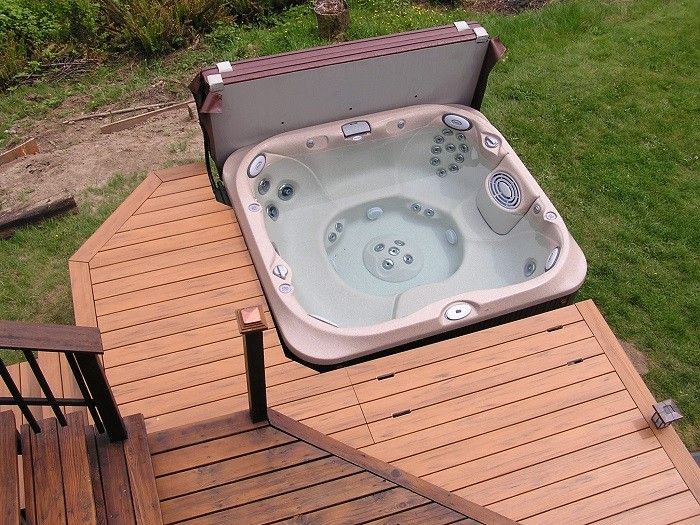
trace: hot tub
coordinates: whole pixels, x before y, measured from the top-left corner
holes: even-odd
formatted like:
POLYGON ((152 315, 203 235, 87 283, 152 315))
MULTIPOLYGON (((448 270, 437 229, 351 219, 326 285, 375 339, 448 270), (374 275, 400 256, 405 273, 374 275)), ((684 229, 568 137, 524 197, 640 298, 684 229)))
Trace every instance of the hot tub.
POLYGON ((536 306, 571 296, 582 284, 586 271, 585 259, 558 212, 499 131, 477 110, 461 105, 424 104, 386 111, 282 133, 232 154, 223 165, 223 179, 285 346, 304 361, 320 365, 331 365, 536 306))

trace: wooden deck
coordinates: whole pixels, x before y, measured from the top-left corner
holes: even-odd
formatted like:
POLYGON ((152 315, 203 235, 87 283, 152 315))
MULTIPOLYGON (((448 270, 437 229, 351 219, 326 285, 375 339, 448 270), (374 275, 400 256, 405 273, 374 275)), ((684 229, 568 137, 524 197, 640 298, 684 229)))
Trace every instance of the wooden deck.
POLYGON ((149 440, 164 523, 196 523, 201 525, 227 523, 252 525, 273 523, 296 524, 347 524, 352 523, 385 524, 475 525, 479 523, 508 524, 513 522, 398 469, 361 453, 280 414, 270 413, 270 423, 251 424, 247 411, 150 434, 149 440))
MULTIPOLYGON (((673 429, 650 428, 652 398, 592 302, 585 302, 534 317, 418 349, 321 374, 284 357, 274 328, 265 333, 268 399, 274 410, 374 457, 393 464, 422 479, 524 523, 561 523, 624 522, 667 523, 700 521, 700 479, 698 469, 673 429)), ((108 378, 124 415, 143 413, 150 433, 233 413, 247 407, 242 345, 235 321, 235 309, 265 302, 233 212, 214 201, 201 164, 152 173, 70 260, 77 324, 98 326, 102 334, 108 378)))

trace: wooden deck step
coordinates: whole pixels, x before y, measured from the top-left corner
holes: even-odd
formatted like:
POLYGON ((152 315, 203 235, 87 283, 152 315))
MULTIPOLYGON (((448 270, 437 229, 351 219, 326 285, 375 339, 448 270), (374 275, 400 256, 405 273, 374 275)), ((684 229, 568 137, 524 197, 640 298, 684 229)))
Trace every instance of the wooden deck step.
POLYGON ((97 522, 96 512, 86 438, 87 418, 83 412, 75 412, 67 415, 68 426, 58 428, 58 435, 61 460, 61 469, 67 522, 71 524, 92 524, 97 522))
POLYGON ((0 413, 0 523, 14 525, 20 523, 20 486, 17 457, 18 453, 18 437, 14 413, 8 410, 0 413))
MULTIPOLYGON (((67 415, 67 425, 61 427, 54 418, 40 419, 41 433, 34 433, 27 424, 21 426, 21 443, 26 515, 29 523, 59 525, 161 524, 160 507, 142 415, 127 417, 125 423, 129 437, 123 442, 111 443, 105 434, 96 434, 83 412, 74 412, 67 415)), ((1 421, 12 419, 12 413, 8 411, 1 421)), ((18 499, 13 494, 8 490, 7 498, 18 499)), ((5 483, 0 503, 5 500, 5 483)), ((2 523, 19 523, 2 519, 2 523)), ((0 438, 0 446, 6 441, 0 438)))

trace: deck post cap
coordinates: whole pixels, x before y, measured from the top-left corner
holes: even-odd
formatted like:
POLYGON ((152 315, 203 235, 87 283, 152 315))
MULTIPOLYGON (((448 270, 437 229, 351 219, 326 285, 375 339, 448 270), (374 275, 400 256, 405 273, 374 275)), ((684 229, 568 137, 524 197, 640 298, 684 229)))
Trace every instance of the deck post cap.
POLYGON ((236 315, 239 330, 241 334, 265 330, 268 328, 264 313, 262 306, 258 305, 237 310, 236 315))

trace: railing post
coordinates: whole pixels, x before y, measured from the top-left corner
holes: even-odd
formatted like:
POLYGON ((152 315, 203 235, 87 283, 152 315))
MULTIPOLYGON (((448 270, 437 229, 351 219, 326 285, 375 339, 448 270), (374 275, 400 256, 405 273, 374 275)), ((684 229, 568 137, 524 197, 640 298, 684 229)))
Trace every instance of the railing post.
POLYGON ((127 433, 115 399, 108 383, 102 367, 96 354, 79 353, 75 353, 75 358, 85 381, 90 391, 91 396, 109 439, 113 442, 126 439, 127 433))
POLYGON ((243 345, 247 384, 250 417, 253 422, 267 421, 267 405, 263 337, 263 331, 268 328, 262 307, 256 306, 241 309, 236 312, 239 331, 243 338, 243 345))

